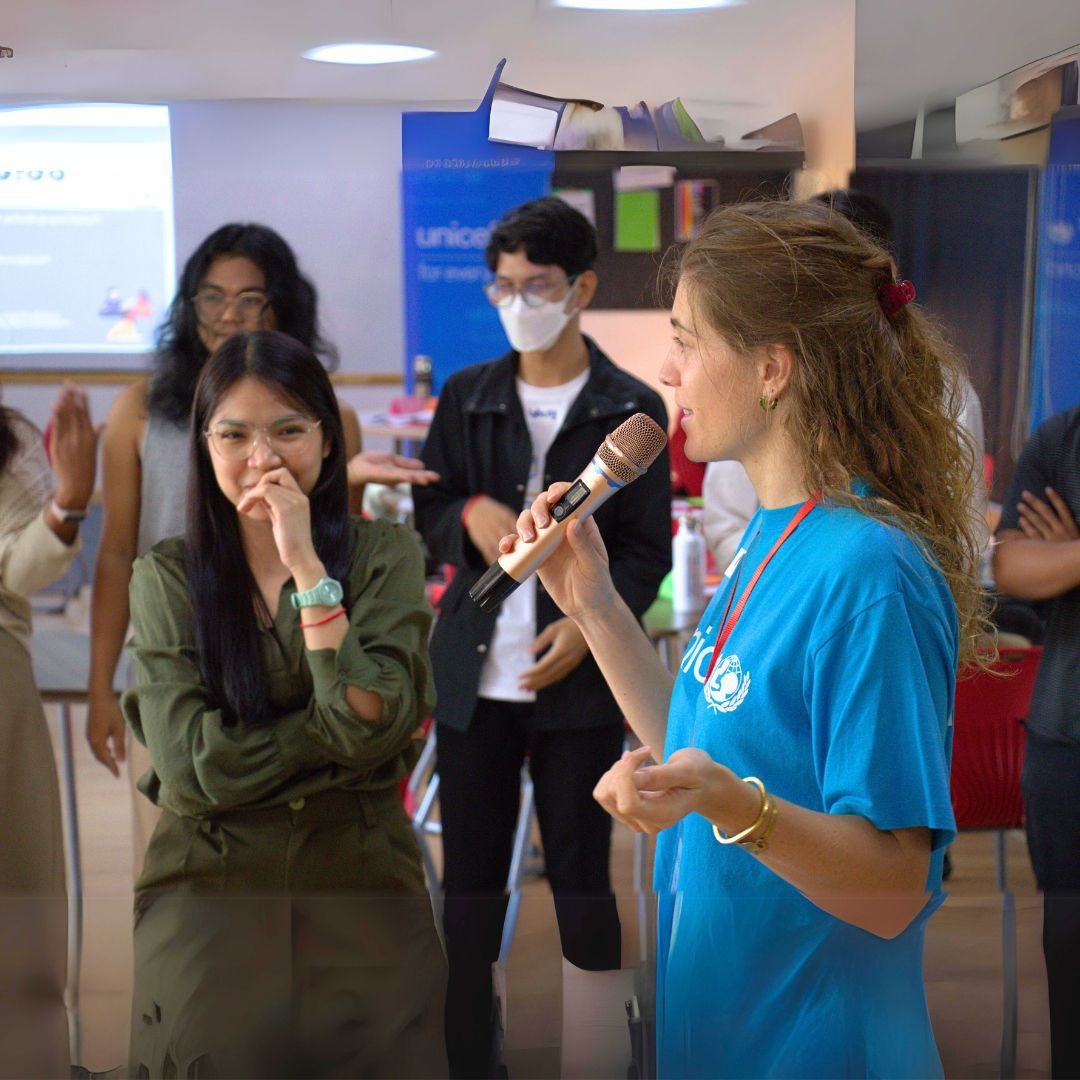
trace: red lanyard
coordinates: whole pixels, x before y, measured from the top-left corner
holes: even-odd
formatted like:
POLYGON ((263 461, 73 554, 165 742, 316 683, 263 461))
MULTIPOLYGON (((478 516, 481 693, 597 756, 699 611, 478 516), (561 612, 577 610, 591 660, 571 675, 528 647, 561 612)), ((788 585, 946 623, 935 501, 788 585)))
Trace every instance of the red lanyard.
POLYGON ((751 594, 767 565, 800 524, 819 502, 819 494, 814 494, 804 502, 757 568, 747 585, 729 619, 728 615, 738 582, 737 575, 721 621, 722 629, 716 641, 706 676, 706 684, 727 641, 735 627, 751 594))

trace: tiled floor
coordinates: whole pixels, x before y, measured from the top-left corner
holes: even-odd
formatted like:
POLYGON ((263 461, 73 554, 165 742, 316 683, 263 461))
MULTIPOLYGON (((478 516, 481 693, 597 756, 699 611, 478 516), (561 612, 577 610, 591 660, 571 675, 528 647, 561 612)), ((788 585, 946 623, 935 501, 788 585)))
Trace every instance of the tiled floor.
MULTIPOLYGON (((126 1059, 131 959, 131 878, 130 809, 127 782, 115 780, 92 759, 81 736, 82 710, 76 709, 76 762, 85 885, 85 928, 80 1011, 81 1063, 97 1072, 116 1067, 126 1059)), ((993 887, 992 837, 988 834, 963 835, 953 847, 954 872, 948 901, 930 923, 925 964, 928 998, 948 1077, 996 1077, 1001 1024, 1001 902, 993 887)), ((508 969, 508 1008, 505 1056, 513 1080, 558 1076, 561 993, 561 963, 551 897, 543 881, 531 880, 524 889, 516 937, 508 969)), ((1020 1023, 1018 1076, 1047 1076, 1049 1071, 1045 986, 1040 943, 1041 906, 1034 890, 1022 835, 1009 835, 1010 878, 1017 897, 1020 1023)), ((636 895, 631 886, 632 845, 629 833, 616 828, 614 871, 624 923, 625 952, 628 961, 637 955, 636 895)))

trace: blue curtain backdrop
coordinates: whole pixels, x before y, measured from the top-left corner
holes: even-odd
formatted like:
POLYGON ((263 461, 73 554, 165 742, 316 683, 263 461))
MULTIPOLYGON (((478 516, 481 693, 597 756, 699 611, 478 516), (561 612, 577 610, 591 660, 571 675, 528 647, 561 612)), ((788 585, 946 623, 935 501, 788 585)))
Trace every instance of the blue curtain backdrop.
POLYGON ((1053 119, 1049 156, 1042 187, 1039 213, 1030 427, 1034 430, 1045 418, 1080 403, 1080 108, 1073 107, 1060 110, 1053 119))

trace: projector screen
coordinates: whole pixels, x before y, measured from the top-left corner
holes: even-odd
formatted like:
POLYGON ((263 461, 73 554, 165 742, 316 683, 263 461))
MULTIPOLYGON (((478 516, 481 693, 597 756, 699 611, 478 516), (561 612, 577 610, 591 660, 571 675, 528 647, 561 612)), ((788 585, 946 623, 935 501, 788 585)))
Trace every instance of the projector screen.
POLYGON ((172 174, 168 107, 144 105, 88 104, 0 108, 0 354, 4 354, 3 369, 143 367, 141 357, 152 349, 154 332, 175 289, 172 174))

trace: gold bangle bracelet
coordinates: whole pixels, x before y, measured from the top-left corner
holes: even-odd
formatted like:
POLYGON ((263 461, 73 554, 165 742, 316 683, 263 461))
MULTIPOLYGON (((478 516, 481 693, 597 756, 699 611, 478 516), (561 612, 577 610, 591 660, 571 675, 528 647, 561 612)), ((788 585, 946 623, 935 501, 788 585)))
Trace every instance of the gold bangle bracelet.
POLYGON ((773 796, 768 795, 766 800, 768 805, 765 824, 761 834, 754 838, 742 841, 740 845, 755 855, 760 855, 768 849, 768 841, 774 826, 778 813, 778 804, 773 796))
POLYGON ((761 780, 753 776, 742 777, 743 782, 755 786, 759 791, 761 798, 761 803, 757 817, 750 826, 730 837, 725 836, 714 823, 712 827, 714 836, 717 842, 723 845, 728 845, 742 842, 759 828, 764 820, 769 800, 765 787, 761 780))

